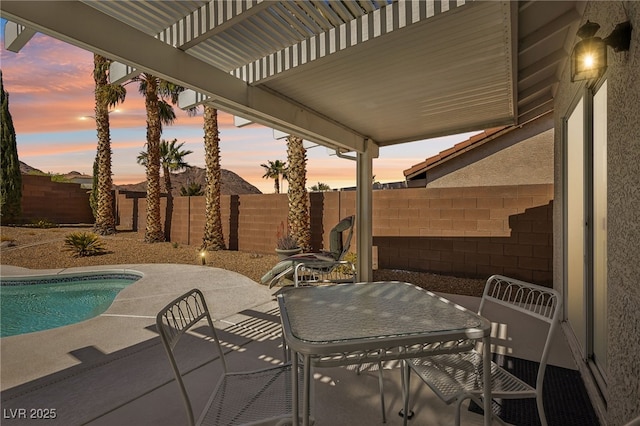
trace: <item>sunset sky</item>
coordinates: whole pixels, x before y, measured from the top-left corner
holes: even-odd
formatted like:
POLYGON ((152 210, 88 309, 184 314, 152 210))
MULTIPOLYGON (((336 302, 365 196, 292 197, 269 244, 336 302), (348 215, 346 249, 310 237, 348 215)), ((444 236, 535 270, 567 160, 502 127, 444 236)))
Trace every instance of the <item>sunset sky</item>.
MULTIPOLYGON (((4 49, 4 34, 2 30, 0 61, 5 89, 10 94, 9 105, 16 132, 19 159, 29 165, 45 172, 64 173, 75 171, 91 175, 97 144, 95 121, 89 117, 94 111, 93 55, 89 52, 41 34, 36 34, 18 54, 4 49)), ((272 129, 257 125, 240 128, 234 127, 232 115, 219 111, 221 166, 236 173, 265 193, 273 192, 273 181, 261 178, 265 171, 259 164, 272 160, 286 160, 286 141, 274 139, 272 129)), ((136 157, 144 148, 146 134, 144 105, 136 85, 128 84, 126 101, 111 114, 112 167, 114 184, 138 183, 145 179, 144 168, 136 163, 136 157)), ((381 149, 379 158, 374 160, 374 174, 379 182, 404 181, 403 170, 469 137, 472 133, 405 144, 381 149)), ((322 181, 332 188, 355 186, 356 162, 330 156, 324 146, 308 149, 307 187, 322 181)), ((162 138, 168 140, 175 138, 185 143, 184 148, 194 152, 185 158, 190 165, 204 167, 202 116, 189 117, 176 107, 177 119, 173 125, 164 127, 162 138)), ((4 29, 5 20, 0 23, 4 29)))

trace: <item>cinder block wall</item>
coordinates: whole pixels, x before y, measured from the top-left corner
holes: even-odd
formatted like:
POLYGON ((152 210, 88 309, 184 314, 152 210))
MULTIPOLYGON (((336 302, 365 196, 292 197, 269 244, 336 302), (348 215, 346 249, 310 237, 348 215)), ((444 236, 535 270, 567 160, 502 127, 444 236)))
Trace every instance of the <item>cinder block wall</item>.
POLYGON ((89 202, 89 190, 81 188, 81 184, 52 182, 50 176, 22 175, 22 222, 27 223, 39 220, 46 220, 58 224, 94 223, 94 219, 89 202))
MULTIPOLYGON (((415 270, 483 278, 496 273, 549 285, 552 280, 553 229, 552 222, 553 184, 454 188, 417 188, 375 191, 373 198, 373 244, 378 247, 378 263, 380 268, 415 270)), ((287 222, 288 199, 286 194, 221 196, 221 210, 225 242, 229 249, 262 253, 274 253, 278 227, 287 222)), ((355 214, 355 191, 310 193, 310 215, 313 251, 329 248, 329 230, 342 218, 355 214)), ((204 227, 204 197, 175 197, 171 226, 171 241, 198 246, 202 243, 204 227)), ((126 223, 137 223, 139 231, 145 228, 145 199, 123 194, 118 194, 118 210, 120 215, 120 229, 126 229, 126 223), (136 209, 137 202, 137 219, 128 220, 136 209)), ((355 235, 350 248, 357 252, 355 235)), ((164 218, 166 205, 163 197, 162 212, 164 218)))
POLYGON ((519 185, 511 186, 457 188, 419 188, 396 191, 379 191, 374 194, 373 230, 374 245, 378 246, 378 260, 380 268, 393 268, 444 273, 463 276, 484 277, 497 273, 539 283, 550 284, 552 280, 552 209, 553 185, 519 185))

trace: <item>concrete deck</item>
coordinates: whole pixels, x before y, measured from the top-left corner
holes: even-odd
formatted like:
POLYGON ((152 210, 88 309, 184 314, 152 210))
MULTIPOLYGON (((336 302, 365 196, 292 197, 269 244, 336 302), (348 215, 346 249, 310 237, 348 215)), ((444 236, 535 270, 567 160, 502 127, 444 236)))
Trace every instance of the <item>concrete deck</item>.
MULTIPOLYGON (((56 418, 45 422, 51 425, 186 425, 186 415, 163 348, 155 330, 155 314, 169 301, 196 286, 204 293, 227 351, 227 359, 232 370, 250 370, 281 362, 282 354, 278 309, 271 290, 233 272, 208 266, 162 265, 125 265, 38 271, 2 266, 2 276, 53 274, 101 270, 135 270, 145 274, 142 279, 123 290, 105 313, 87 321, 55 329, 0 339, 1 360, 2 425, 43 424, 42 420, 17 418, 24 412, 28 418, 31 409, 55 409, 56 418)), ((357 375, 352 367, 315 369, 315 400, 314 415, 319 425, 358 425, 381 424, 377 371, 369 368, 357 375)), ((195 340, 188 353, 201 366, 186 376, 196 413, 202 408, 220 370, 220 364, 195 340)), ((448 425, 453 423, 454 408, 443 404, 419 380, 412 380, 412 403, 416 416, 410 424, 448 425)), ((388 425, 401 424, 402 420, 397 414, 402 404, 399 370, 396 363, 387 363, 384 374, 388 425)), ((559 332, 550 359, 551 364, 575 369, 569 350, 559 332)), ((463 409, 462 420, 464 425, 482 425, 482 417, 463 409)), ((451 296, 457 303, 476 310, 478 298, 451 296)), ((509 353, 522 358, 529 358, 531 348, 524 347, 509 353)))

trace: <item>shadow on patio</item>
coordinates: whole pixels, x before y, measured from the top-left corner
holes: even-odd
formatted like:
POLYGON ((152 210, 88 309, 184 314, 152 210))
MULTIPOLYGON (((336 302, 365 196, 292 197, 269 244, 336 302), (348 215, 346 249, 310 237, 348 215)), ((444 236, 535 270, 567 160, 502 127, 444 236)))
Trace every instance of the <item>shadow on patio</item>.
MULTIPOLYGON (((47 424, 75 425, 79 424, 102 425, 186 425, 186 415, 163 348, 157 336, 108 354, 93 346, 80 348, 69 353, 80 362, 75 365, 6 390, 2 393, 3 425, 21 425, 39 421, 28 419, 31 409, 55 409, 56 417, 47 424)), ((315 369, 315 417, 319 425, 381 424, 376 368, 368 366, 357 376, 354 367, 315 369)), ((283 357, 279 315, 276 303, 272 301, 216 321, 231 370, 249 370, 280 363, 283 357)), ((201 410, 220 371, 219 361, 211 356, 212 352, 203 336, 194 335, 184 340, 182 357, 187 374, 186 383, 191 394, 195 412, 201 410)), ((425 385, 414 379, 412 383, 412 401, 415 417, 409 424, 449 425, 453 423, 454 408, 443 404, 425 385)), ((402 403, 399 363, 386 363, 384 375, 388 425, 402 424, 402 419, 397 415, 402 403)), ((549 364, 558 366, 558 371, 571 374, 575 369, 562 335, 558 333, 549 364)), ((581 397, 580 389, 570 389, 559 401, 554 394, 549 400, 564 411, 576 404, 593 412, 588 401, 572 401, 581 397)), ((463 408, 462 425, 482 425, 482 416, 463 408)), ((537 424, 534 402, 530 407, 516 408, 525 418, 524 424, 537 424)), ((476 298, 452 296, 459 303, 475 310, 478 302, 476 298)), ((550 423, 567 425, 567 419, 554 416, 551 407, 547 412, 550 423)), ((545 389, 553 394, 555 386, 548 377, 545 389)), ((525 324, 514 324, 529 333, 536 334, 525 324)), ((575 424, 584 425, 584 412, 575 424)), ((155 333, 155 326, 146 326, 147 330, 155 333)), ((515 350, 513 356, 527 358, 515 350)), ((575 386, 575 377, 567 384, 575 386)), ((568 380, 561 373, 560 382, 568 380)), ((569 420, 574 414, 567 413, 569 420)))

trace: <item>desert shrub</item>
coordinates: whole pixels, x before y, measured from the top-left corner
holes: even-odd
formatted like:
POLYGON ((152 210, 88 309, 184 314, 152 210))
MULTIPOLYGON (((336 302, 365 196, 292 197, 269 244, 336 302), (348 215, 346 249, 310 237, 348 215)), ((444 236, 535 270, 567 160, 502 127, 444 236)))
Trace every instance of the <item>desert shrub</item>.
POLYGON ((298 241, 297 243, 296 239, 289 235, 286 235, 277 239, 276 248, 282 250, 291 250, 299 248, 298 241))
POLYGON ((105 251, 102 241, 98 235, 90 232, 74 232, 65 236, 64 245, 64 250, 72 252, 74 257, 82 257, 96 255, 104 253, 105 251))
POLYGON ((47 219, 38 219, 33 221, 32 220, 31 226, 37 228, 46 229, 53 228, 57 226, 58 225, 52 222, 47 219))
MULTIPOLYGON (((350 276, 354 273, 348 265, 341 265, 336 268, 338 272, 342 274, 348 276, 350 276)), ((343 260, 351 262, 354 265, 356 265, 357 259, 357 254, 353 252, 347 252, 344 257, 343 260)))

